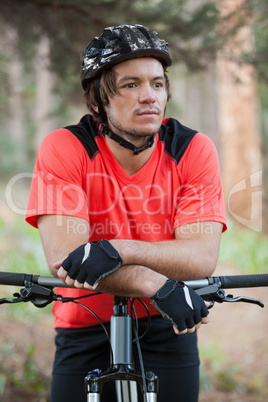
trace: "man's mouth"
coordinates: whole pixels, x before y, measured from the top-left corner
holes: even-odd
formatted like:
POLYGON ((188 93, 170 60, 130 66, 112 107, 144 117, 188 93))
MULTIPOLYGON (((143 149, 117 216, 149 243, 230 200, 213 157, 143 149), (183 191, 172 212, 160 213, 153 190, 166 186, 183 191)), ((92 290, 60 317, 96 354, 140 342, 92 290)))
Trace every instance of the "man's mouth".
POLYGON ((143 110, 145 111, 141 111, 137 113, 137 114, 141 116, 146 115, 146 116, 149 115, 157 115, 160 113, 156 110, 143 110))

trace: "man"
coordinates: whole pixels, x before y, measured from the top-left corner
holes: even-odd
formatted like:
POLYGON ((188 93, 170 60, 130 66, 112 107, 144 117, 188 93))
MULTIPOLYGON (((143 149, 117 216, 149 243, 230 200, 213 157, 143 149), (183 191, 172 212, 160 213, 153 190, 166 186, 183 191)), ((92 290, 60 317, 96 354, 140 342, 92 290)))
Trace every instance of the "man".
MULTIPOLYGON (((60 290, 63 295, 84 295, 93 290, 103 293, 83 302, 100 317, 108 329, 113 303, 113 295, 144 298, 152 317, 152 326, 149 333, 142 341, 142 349, 146 371, 150 370, 160 377, 159 401, 198 401, 198 357, 196 329, 208 321, 208 312, 203 300, 179 281, 211 276, 217 263, 221 234, 226 227, 221 181, 217 153, 213 144, 206 136, 183 126, 174 119, 164 119, 165 108, 170 95, 167 67, 172 64, 166 41, 159 39, 156 33, 140 25, 123 25, 105 29, 102 34, 89 43, 83 55, 81 78, 85 98, 90 114, 83 117, 79 124, 54 131, 44 139, 37 157, 26 220, 39 229, 49 267, 52 273, 64 282, 77 288, 60 290)), ((83 380, 87 372, 95 368, 105 369, 109 358, 109 347, 98 321, 89 313, 75 304, 57 302, 54 306, 57 351, 54 364, 51 402, 84 401, 83 380)), ((137 305, 136 309, 141 328, 146 325, 146 310, 137 305)), ((112 401, 116 399, 108 383, 104 388, 103 400, 112 401)))

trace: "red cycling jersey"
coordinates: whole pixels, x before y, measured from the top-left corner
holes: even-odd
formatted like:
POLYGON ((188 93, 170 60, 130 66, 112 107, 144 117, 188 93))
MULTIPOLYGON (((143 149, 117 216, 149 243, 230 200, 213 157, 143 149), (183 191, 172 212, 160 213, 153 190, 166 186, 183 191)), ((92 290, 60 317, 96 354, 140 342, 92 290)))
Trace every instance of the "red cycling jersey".
MULTIPOLYGON (((60 215, 70 216, 68 222, 68 230, 74 233, 84 229, 75 225, 74 216, 89 221, 90 227, 89 241, 114 238, 135 239, 146 241, 160 241, 174 238, 174 230, 180 226, 203 222, 201 227, 204 232, 210 229, 208 221, 221 222, 226 230, 225 210, 217 151, 213 143, 207 136, 183 126, 174 119, 165 119, 155 139, 156 144, 150 159, 136 174, 130 176, 124 171, 111 152, 106 142, 105 137, 93 129, 93 125, 90 115, 85 115, 78 125, 57 130, 51 133, 43 140, 37 158, 33 176, 26 219, 32 225, 37 227, 37 215, 53 214, 60 215)), ((55 318, 55 327, 74 328, 97 325, 97 319, 87 311, 72 303, 56 302, 53 307, 55 318)), ((83 303, 96 313, 103 323, 109 321, 113 311, 113 295, 102 294, 83 300, 83 303)), ((65 296, 83 295, 89 292, 84 290, 60 288, 60 295, 65 296)), ((147 313, 142 305, 136 304, 138 318, 145 317, 147 313)), ((148 299, 144 299, 152 315, 158 314, 148 299)))

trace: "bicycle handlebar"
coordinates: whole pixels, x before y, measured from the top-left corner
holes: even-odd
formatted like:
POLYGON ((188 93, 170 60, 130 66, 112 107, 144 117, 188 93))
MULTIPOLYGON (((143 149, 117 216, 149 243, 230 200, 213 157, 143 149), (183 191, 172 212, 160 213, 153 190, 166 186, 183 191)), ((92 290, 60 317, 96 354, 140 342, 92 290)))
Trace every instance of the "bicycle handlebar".
POLYGON ((198 289, 215 283, 219 283, 222 289, 244 288, 255 287, 264 287, 268 286, 268 274, 253 274, 249 275, 234 275, 228 276, 210 277, 203 279, 187 281, 183 281, 186 285, 194 289, 198 289))
POLYGON ((223 289, 238 288, 257 287, 268 286, 268 274, 254 274, 252 275, 242 275, 224 276, 220 277, 221 282, 221 286, 223 289))
MULTIPOLYGON (((235 275, 227 276, 211 277, 200 279, 194 280, 184 281, 185 284, 195 290, 211 285, 218 283, 222 289, 240 288, 257 287, 264 287, 268 286, 268 274, 253 274, 251 275, 235 275)), ((58 278, 43 276, 22 273, 0 272, 0 285, 24 286, 26 282, 31 282, 43 286, 47 286, 52 288, 57 287, 64 287, 73 288, 65 284, 58 278)))

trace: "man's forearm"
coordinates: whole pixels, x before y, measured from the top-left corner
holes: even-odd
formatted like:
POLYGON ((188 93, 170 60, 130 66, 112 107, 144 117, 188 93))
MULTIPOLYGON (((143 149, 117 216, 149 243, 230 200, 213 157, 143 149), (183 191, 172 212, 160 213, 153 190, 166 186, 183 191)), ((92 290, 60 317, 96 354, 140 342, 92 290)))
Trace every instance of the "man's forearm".
POLYGON ((219 246, 219 242, 213 240, 205 242, 199 239, 193 239, 189 240, 175 240, 156 242, 146 242, 131 240, 113 240, 112 243, 122 257, 123 265, 119 271, 122 271, 126 265, 136 265, 145 266, 156 272, 161 274, 166 277, 178 280, 185 280, 199 278, 211 275, 216 267, 218 256, 219 246))
MULTIPOLYGON (((118 271, 114 270, 109 275, 103 275, 106 271, 102 269, 98 290, 107 293, 137 297, 151 297, 163 284, 168 277, 177 280, 185 280, 210 276, 213 272, 216 266, 218 255, 222 225, 216 222, 210 222, 211 231, 205 234, 200 230, 196 234, 196 227, 189 226, 175 231, 175 239, 156 242, 150 242, 135 240, 111 239, 110 242, 119 254, 122 260, 122 264, 118 271)), ((74 285, 79 288, 93 289, 94 280, 88 282, 91 286, 86 283, 81 283, 75 280, 75 276, 69 277, 67 271, 60 265, 64 262, 56 257, 66 256, 71 251, 85 242, 86 234, 82 237, 66 235, 66 218, 62 216, 63 224, 55 230, 55 217, 48 216, 43 219, 39 219, 38 223, 49 266, 53 268, 53 275, 57 272, 62 281, 70 285, 74 285)), ((108 271, 112 267, 107 267, 108 271)), ((94 269, 93 265, 90 269, 94 269)))
POLYGON ((143 266, 125 265, 118 270, 101 281, 96 289, 98 291, 105 293, 115 294, 120 296, 135 297, 152 297, 157 291, 165 282, 168 278, 161 274, 154 272, 150 269, 143 266))
POLYGON ((99 283, 98 290, 109 293, 116 293, 120 295, 127 295, 139 297, 150 297, 156 293, 159 288, 163 285, 167 278, 172 278, 178 280, 186 280, 205 277, 212 275, 217 263, 221 234, 222 225, 214 221, 211 225, 211 231, 205 235, 199 236, 198 233, 193 237, 191 233, 191 226, 188 227, 190 236, 187 236, 187 231, 183 230, 183 237, 178 229, 176 233, 177 238, 169 241, 151 242, 147 242, 132 240, 125 240, 117 239, 111 240, 112 245, 117 249, 123 261, 123 264, 120 269, 99 283))

